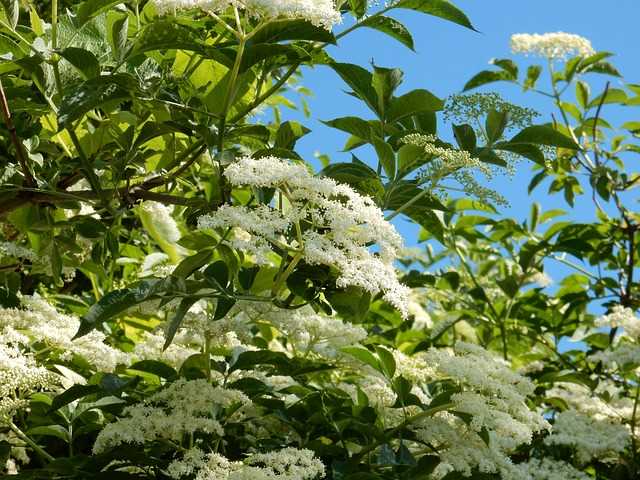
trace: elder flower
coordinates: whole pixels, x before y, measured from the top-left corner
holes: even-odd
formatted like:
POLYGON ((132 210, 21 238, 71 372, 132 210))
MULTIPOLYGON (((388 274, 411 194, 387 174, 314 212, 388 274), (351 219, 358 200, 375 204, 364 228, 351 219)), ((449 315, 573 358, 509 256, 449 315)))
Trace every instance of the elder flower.
POLYGON ((360 195, 350 187, 330 179, 313 176, 305 166, 273 157, 254 159, 246 157, 226 169, 225 175, 232 185, 276 189, 277 208, 268 205, 248 206, 226 205, 213 212, 198 219, 199 229, 220 229, 225 232, 225 241, 238 249, 254 254, 257 263, 265 265, 275 254, 272 245, 289 250, 294 256, 296 262, 303 260, 311 265, 326 265, 339 271, 337 282, 339 287, 357 286, 374 295, 382 292, 385 300, 394 306, 406 316, 410 289, 399 283, 393 263, 402 247, 402 239, 393 226, 385 220, 382 212, 370 198, 360 195), (371 251, 372 244, 379 248, 375 253, 371 251), (231 230, 235 234, 227 239, 231 230))
POLYGON ((180 10, 192 10, 199 9, 214 13, 223 13, 227 8, 234 7, 245 11, 251 16, 259 18, 302 18, 315 25, 329 29, 334 25, 341 22, 341 14, 336 8, 334 0, 154 0, 154 4, 161 14, 174 13, 180 10))
POLYGON ((589 40, 578 35, 561 32, 554 33, 536 34, 514 34, 511 38, 511 48, 512 52, 518 54, 532 55, 554 59, 564 59, 570 55, 577 55, 585 57, 596 54, 589 40))

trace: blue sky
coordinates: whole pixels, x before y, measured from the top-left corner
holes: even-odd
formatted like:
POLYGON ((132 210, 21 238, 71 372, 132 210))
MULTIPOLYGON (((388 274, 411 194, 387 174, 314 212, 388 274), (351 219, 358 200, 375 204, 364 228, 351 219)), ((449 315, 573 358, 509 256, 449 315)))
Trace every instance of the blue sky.
MULTIPOLYGON (((395 11, 393 15, 409 27, 415 37, 416 53, 386 36, 368 29, 360 29, 344 38, 337 48, 329 50, 336 60, 367 66, 373 61, 380 66, 401 68, 405 73, 405 80, 400 92, 416 88, 426 88, 442 98, 460 92, 465 82, 481 70, 489 68, 488 61, 492 58, 513 58, 522 68, 532 60, 514 55, 509 52, 509 39, 512 33, 540 33, 558 31, 580 34, 591 40, 595 50, 612 52, 616 54, 612 61, 630 83, 640 83, 640 51, 637 46, 640 0, 615 0, 605 5, 597 0, 458 0, 457 5, 465 11, 480 33, 474 32, 430 16, 404 10, 395 11)), ((354 99, 344 93, 345 86, 333 71, 323 66, 312 70, 306 69, 303 83, 315 93, 310 102, 312 117, 304 122, 313 132, 299 143, 299 149, 306 159, 311 159, 315 151, 330 155, 333 162, 350 161, 350 154, 341 152, 347 135, 323 125, 320 121, 350 115, 371 118, 371 114, 354 99)), ((522 163, 515 178, 495 186, 512 204, 504 213, 520 217, 528 213, 530 201, 521 194, 529 176, 529 164, 522 163)), ((549 121, 551 110, 547 99, 532 93, 523 94, 519 88, 505 84, 493 84, 484 90, 497 90, 510 102, 532 107, 541 112, 540 123, 549 121)), ((543 188, 534 198, 549 209, 561 204, 547 198, 543 188)), ((582 218, 590 216, 590 210, 580 210, 575 214, 582 218)), ((603 76, 590 75, 597 85, 602 85, 603 76)), ((605 113, 609 119, 622 118, 610 110, 605 113)), ((449 126, 440 136, 448 134, 449 126)))
MULTIPOLYGON (((436 18, 409 11, 395 11, 393 16, 404 23, 414 35, 416 53, 376 31, 361 29, 344 38, 337 48, 333 47, 329 51, 337 60, 367 66, 373 61, 380 66, 401 68, 406 74, 400 93, 416 88, 425 88, 442 98, 461 91, 466 81, 479 71, 491 67, 487 64, 491 58, 512 58, 524 69, 532 60, 510 54, 509 40, 512 33, 540 33, 560 31, 578 34, 590 39, 595 49, 614 53, 613 62, 629 83, 640 83, 640 51, 638 47, 638 31, 640 16, 640 0, 613 0, 607 3, 596 0, 457 0, 456 4, 465 11, 480 34, 436 18)), ((303 119, 301 115, 286 113, 286 117, 300 120, 313 131, 298 144, 298 149, 309 161, 316 151, 329 155, 333 162, 350 161, 350 154, 341 152, 347 135, 325 126, 320 121, 350 115, 371 118, 371 114, 354 99, 344 93, 345 86, 333 71, 324 66, 312 70, 305 70, 303 84, 314 92, 314 97, 310 99, 311 119, 303 119)), ((526 187, 530 178, 530 164, 523 161, 513 179, 501 178, 492 186, 505 196, 512 204, 501 213, 523 220, 527 216, 532 202, 537 200, 545 210, 566 207, 560 196, 548 197, 545 188, 539 188, 531 198, 526 195, 526 187)), ((543 114, 538 123, 550 121, 551 106, 545 98, 531 93, 523 94, 520 89, 505 83, 489 86, 485 91, 499 91, 505 99, 517 104, 534 108, 543 114)), ((583 201, 570 214, 575 221, 593 218, 592 202, 583 201)), ((405 220, 395 223, 410 245, 414 244, 418 229, 405 220)), ((624 113, 606 107, 605 117, 613 123, 626 117, 624 113)), ((547 266, 552 277, 559 278, 569 272, 557 264, 547 266)), ((604 76, 592 75, 588 78, 601 88, 604 84, 604 76)), ((372 162, 371 154, 363 151, 361 159, 372 162)), ((442 137, 449 135, 450 126, 439 132, 442 137)), ((615 78, 612 86, 622 86, 615 78)))

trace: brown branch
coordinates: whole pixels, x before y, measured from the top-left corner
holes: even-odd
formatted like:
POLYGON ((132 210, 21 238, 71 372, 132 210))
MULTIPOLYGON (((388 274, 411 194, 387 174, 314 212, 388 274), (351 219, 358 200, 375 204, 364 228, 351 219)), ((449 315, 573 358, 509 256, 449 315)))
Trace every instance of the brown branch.
POLYGON ((11 113, 1 80, 0 82, 0 103, 4 120, 15 148, 18 161, 23 172, 27 186, 31 187, 35 187, 37 184, 28 167, 27 158, 25 154, 24 147, 17 135, 16 129, 13 123, 11 113))

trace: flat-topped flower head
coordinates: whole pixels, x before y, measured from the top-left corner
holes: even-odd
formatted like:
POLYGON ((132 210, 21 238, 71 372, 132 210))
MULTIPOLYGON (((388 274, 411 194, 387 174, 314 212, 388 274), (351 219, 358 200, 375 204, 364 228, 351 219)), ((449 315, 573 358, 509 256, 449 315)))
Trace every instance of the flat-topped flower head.
POLYGON ((553 32, 555 33, 535 34, 515 34, 511 36, 511 49, 513 53, 520 54, 531 55, 561 60, 566 58, 571 55, 577 55, 585 57, 596 54, 589 40, 578 35, 561 32, 553 32))
POLYGON ((309 265, 326 265, 339 271, 337 282, 339 287, 357 286, 373 294, 382 293, 385 300, 406 315, 409 289, 398 282, 393 264, 402 248, 402 239, 393 226, 385 220, 383 213, 371 199, 358 193, 350 187, 328 178, 315 176, 303 165, 272 157, 256 159, 245 157, 226 169, 225 176, 232 185, 242 187, 272 188, 276 190, 277 209, 270 205, 248 206, 226 205, 198 219, 199 229, 231 229, 233 235, 227 235, 226 241, 237 249, 254 255, 257 264, 267 264, 275 254, 271 245, 278 245, 298 254, 309 265), (302 221, 305 228, 299 228, 302 221))
POLYGON ((202 10, 214 13, 221 13, 232 6, 245 11, 251 16, 265 19, 286 18, 297 18, 306 20, 315 25, 329 29, 334 25, 341 22, 341 16, 335 5, 334 0, 154 0, 154 4, 161 14, 174 13, 181 10, 202 10))

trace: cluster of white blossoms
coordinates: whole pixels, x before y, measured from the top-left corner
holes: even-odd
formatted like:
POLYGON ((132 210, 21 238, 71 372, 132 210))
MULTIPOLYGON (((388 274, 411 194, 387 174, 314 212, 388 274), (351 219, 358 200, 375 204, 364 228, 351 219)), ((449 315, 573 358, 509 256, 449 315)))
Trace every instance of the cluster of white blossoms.
POLYGON ((312 265, 325 265, 338 270, 337 283, 339 287, 355 286, 374 294, 382 293, 384 299, 406 315, 410 289, 399 283, 393 263, 402 247, 402 239, 393 226, 385 220, 382 212, 370 198, 360 195, 350 187, 330 179, 315 176, 303 165, 272 157, 256 159, 245 157, 227 168, 224 174, 232 185, 276 189, 278 204, 274 206, 262 205, 255 207, 226 205, 211 213, 198 218, 199 229, 221 229, 226 233, 230 228, 240 233, 226 241, 236 248, 255 254, 257 263, 266 263, 274 245, 287 250, 296 258, 312 265), (375 244, 377 252, 371 251, 375 244))
POLYGON ((532 458, 527 462, 518 464, 517 467, 523 480, 592 480, 592 477, 578 470, 570 464, 562 461, 555 460, 548 458, 532 458))
POLYGON ((201 353, 199 349, 192 348, 187 342, 181 342, 182 335, 177 335, 171 344, 165 350, 164 346, 166 339, 162 332, 145 332, 136 344, 132 353, 137 360, 155 360, 164 362, 177 369, 180 368, 186 359, 196 354, 201 353))
POLYGON ((451 396, 454 411, 470 415, 470 422, 465 422, 448 413, 439 413, 416 424, 415 429, 420 439, 437 444, 441 457, 441 463, 438 470, 440 476, 454 470, 470 476, 473 467, 488 473, 512 474, 513 467, 508 455, 520 445, 530 443, 533 435, 550 427, 540 414, 530 409, 526 402, 528 396, 533 394, 534 386, 528 379, 511 370, 507 364, 493 357, 491 353, 476 345, 458 342, 454 351, 443 349, 431 349, 421 356, 423 370, 430 371, 431 379, 449 379, 461 387, 462 391, 451 396), (487 432, 489 439, 489 446, 481 437, 481 432, 487 432))
POLYGON ((365 329, 359 326, 344 322, 338 318, 317 314, 310 307, 291 311, 275 309, 261 318, 266 320, 285 336, 287 343, 292 349, 292 353, 304 355, 313 352, 328 359, 338 357, 340 348, 356 344, 367 337, 367 333, 365 329))
POLYGON ((122 444, 136 444, 140 445, 162 439, 181 443, 185 434, 201 432, 221 437, 225 434, 222 425, 217 417, 228 407, 235 406, 241 407, 231 415, 238 420, 244 413, 245 408, 251 406, 251 400, 240 391, 213 386, 206 380, 190 380, 180 379, 162 390, 148 397, 141 403, 123 409, 123 416, 113 423, 108 424, 99 434, 93 448, 94 453, 100 453, 122 444))
POLYGON ((599 420, 574 410, 568 410, 558 414, 555 419, 552 432, 545 440, 546 445, 558 445, 572 447, 575 451, 575 457, 579 463, 586 463, 595 458, 601 461, 616 460, 620 452, 625 450, 630 440, 630 433, 627 427, 623 425, 612 423, 606 420, 599 420))
POLYGON ((4 257, 8 257, 28 260, 32 262, 37 262, 38 257, 34 251, 28 248, 13 242, 1 241, 0 244, 0 260, 4 257))
POLYGON ((561 32, 553 32, 555 33, 535 34, 515 34, 511 36, 511 51, 516 54, 534 55, 548 58, 561 60, 570 55, 579 55, 585 57, 596 54, 589 40, 578 35, 561 32))
POLYGON ((614 342, 605 350, 589 355, 588 359, 593 362, 600 362, 606 367, 612 369, 624 369, 629 366, 636 367, 640 364, 640 318, 636 315, 632 309, 619 305, 615 305, 609 313, 598 318, 594 324, 598 327, 617 328, 617 333, 614 342))
POLYGON ((622 329, 623 331, 623 335, 632 339, 636 340, 640 339, 640 318, 636 316, 633 310, 627 307, 621 305, 612 306, 611 312, 598 318, 594 324, 598 327, 606 327, 622 329))
POLYGON ((277 451, 252 454, 242 461, 231 461, 219 454, 215 453, 206 454, 200 450, 195 448, 187 451, 182 459, 175 461, 169 465, 167 471, 172 478, 177 479, 195 474, 194 480, 317 480, 325 477, 325 468, 321 461, 314 457, 314 453, 306 449, 287 448, 277 451))
POLYGON ((52 389, 56 384, 56 376, 45 368, 38 365, 32 355, 24 352, 14 340, 19 339, 19 335, 9 335, 5 337, 3 333, 0 345, 0 425, 12 418, 15 413, 28 405, 28 397, 33 393, 42 389, 52 389))
POLYGON ((154 0, 154 4, 161 14, 174 13, 181 10, 193 10, 198 9, 214 13, 221 13, 232 6, 245 11, 251 16, 263 19, 286 18, 300 18, 308 21, 315 25, 329 29, 336 24, 341 23, 341 13, 336 9, 335 0, 154 0))
POLYGON ((21 299, 24 309, 12 308, 0 308, 0 333, 5 335, 7 329, 12 329, 22 332, 35 342, 41 342, 58 351, 58 355, 64 360, 69 360, 74 354, 82 357, 97 369, 103 371, 113 371, 118 364, 128 364, 130 358, 128 354, 106 344, 104 334, 95 330, 84 336, 74 340, 73 339, 80 326, 80 320, 76 317, 60 313, 44 299, 38 296, 26 296, 21 299))
POLYGON ((443 176, 445 172, 452 172, 464 168, 475 168, 489 175, 491 172, 489 168, 477 158, 472 157, 468 151, 455 149, 444 145, 438 145, 439 139, 434 135, 430 134, 426 135, 422 134, 410 134, 402 138, 403 143, 414 145, 421 147, 427 155, 440 159, 441 163, 439 167, 440 175, 443 176))
POLYGON ((565 402, 570 409, 578 411, 596 420, 606 420, 616 423, 623 423, 630 420, 633 414, 633 400, 624 396, 622 389, 611 382, 606 380, 601 380, 597 388, 593 391, 584 385, 566 382, 558 382, 546 392, 546 397, 550 399, 559 399, 565 402))

